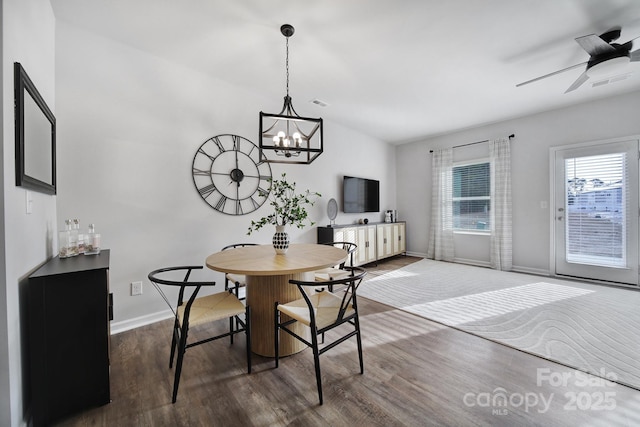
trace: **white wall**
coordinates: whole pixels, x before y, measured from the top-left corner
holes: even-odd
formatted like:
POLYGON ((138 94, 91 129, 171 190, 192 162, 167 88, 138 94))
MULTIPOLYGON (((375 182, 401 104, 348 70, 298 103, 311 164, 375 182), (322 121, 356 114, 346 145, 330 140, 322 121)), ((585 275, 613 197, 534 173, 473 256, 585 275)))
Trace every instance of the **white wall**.
MULTIPOLYGON (((152 315, 167 308, 146 279, 148 272, 158 267, 188 263, 204 264, 206 256, 228 244, 243 241, 270 243, 274 230, 268 228, 247 236, 249 223, 270 212, 267 203, 251 215, 233 216, 218 213, 201 200, 192 182, 191 163, 196 150, 207 138, 218 134, 235 133, 257 143, 259 111, 280 111, 282 99, 263 99, 242 88, 59 21, 56 34, 56 74, 58 133, 58 227, 67 218, 79 218, 84 229, 91 222, 102 235, 103 246, 111 249, 110 287, 114 295, 114 330, 121 330, 152 319, 152 315), (130 282, 144 280, 143 296, 130 297, 130 282)), ((332 196, 339 202, 342 174, 379 179, 381 183, 382 209, 395 205, 395 148, 331 122, 324 122, 325 152, 311 165, 272 165, 273 177, 279 177, 284 171, 300 188, 320 192, 323 197, 311 210, 311 218, 321 224, 327 224, 326 203, 332 196)), ((316 242, 315 227, 289 230, 293 242, 316 242)), ((320 117, 323 110, 304 105, 301 114, 320 117)), ((205 275, 222 284, 223 274, 207 271, 205 275)), ((338 222, 353 222, 359 216, 340 214, 338 222)))
POLYGON ((25 214, 25 190, 15 186, 14 149, 13 62, 20 62, 52 111, 56 114, 55 103, 54 44, 55 20, 49 0, 2 0, 2 102, 2 154, 3 206, 1 226, 4 245, 0 251, 0 268, 3 278, 0 282, 1 305, 0 314, 0 426, 15 426, 23 424, 28 402, 27 370, 26 365, 27 357, 24 294, 27 276, 37 267, 53 255, 54 238, 53 231, 56 222, 56 197, 33 192, 33 213, 25 214))
MULTIPOLYGON (((504 136, 515 133, 516 137, 512 141, 513 246, 513 257, 514 269, 544 274, 549 273, 550 243, 550 213, 548 208, 541 208, 540 201, 550 201, 549 147, 640 134, 640 91, 624 95, 608 98, 576 106, 538 114, 445 135, 420 142, 398 146, 396 150, 396 162, 398 191, 397 195, 399 214, 408 221, 408 250, 413 253, 426 255, 431 204, 431 159, 429 149, 447 147, 504 136)), ((481 264, 489 264, 489 236, 455 235, 456 259, 481 264)), ((488 156, 488 144, 478 145, 454 150, 454 160, 464 156, 468 158, 488 156)))

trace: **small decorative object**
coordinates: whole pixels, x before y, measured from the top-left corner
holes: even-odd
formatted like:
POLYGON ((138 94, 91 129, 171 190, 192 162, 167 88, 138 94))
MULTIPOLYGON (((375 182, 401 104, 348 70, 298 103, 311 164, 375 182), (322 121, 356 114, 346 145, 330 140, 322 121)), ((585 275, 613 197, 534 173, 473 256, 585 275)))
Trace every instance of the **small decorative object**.
POLYGON ((337 217, 338 207, 336 200, 332 198, 328 201, 327 208, 327 214, 330 220, 329 227, 332 227, 335 223, 335 218, 337 217))
POLYGON ((86 235, 85 250, 85 255, 92 255, 100 253, 100 245, 101 235, 95 232, 95 225, 90 223, 88 230, 88 234, 86 235))
POLYGON ((59 258, 61 259, 69 257, 69 237, 70 235, 68 230, 59 231, 58 243, 59 249, 59 258))
POLYGON ((68 218, 65 222, 65 230, 59 232, 59 258, 65 258, 79 255, 78 246, 78 230, 74 228, 74 220, 68 218))
POLYGON ((78 219, 73 219, 73 223, 72 228, 77 231, 75 232, 77 233, 78 251, 79 254, 84 254, 85 252, 85 234, 81 233, 80 228, 80 224, 78 219))
POLYGON ((364 224, 368 224, 369 221, 368 218, 364 218, 363 222, 364 224))
MULTIPOLYGON (((271 192, 268 194, 261 194, 262 197, 267 197, 270 201, 269 205, 273 207, 273 212, 257 221, 252 220, 247 234, 249 235, 254 231, 258 230, 268 224, 276 225, 276 233, 273 238, 273 243, 277 253, 282 255, 288 249, 289 239, 284 230, 284 226, 289 225, 295 226, 299 228, 303 228, 308 217, 308 213, 304 205, 313 205, 315 202, 315 197, 322 197, 319 193, 308 190, 300 194, 295 193, 296 184, 287 182, 285 172, 280 180, 269 180, 271 187, 271 192), (282 225, 281 231, 277 228, 282 225), (285 245, 286 240, 286 248, 281 247, 285 245), (278 233, 284 233, 286 237, 281 234, 278 233)), ((314 225, 314 222, 310 221, 310 225, 314 225)))
POLYGON ((288 233, 285 230, 285 225, 276 225, 276 231, 273 237, 272 242, 275 250, 277 254, 284 254, 287 252, 290 242, 288 233))
POLYGON ((359 219, 358 220, 358 224, 363 224, 363 219, 361 218, 359 219))

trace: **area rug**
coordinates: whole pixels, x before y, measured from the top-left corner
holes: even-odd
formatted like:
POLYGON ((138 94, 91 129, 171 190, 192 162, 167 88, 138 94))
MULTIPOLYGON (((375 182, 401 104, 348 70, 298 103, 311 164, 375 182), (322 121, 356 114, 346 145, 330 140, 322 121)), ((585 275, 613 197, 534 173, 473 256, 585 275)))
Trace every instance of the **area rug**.
POLYGON ((640 390, 640 291, 629 289, 509 272, 503 272, 480 267, 428 260, 423 260, 367 280, 359 287, 359 296, 373 300, 461 330, 562 364, 640 390))

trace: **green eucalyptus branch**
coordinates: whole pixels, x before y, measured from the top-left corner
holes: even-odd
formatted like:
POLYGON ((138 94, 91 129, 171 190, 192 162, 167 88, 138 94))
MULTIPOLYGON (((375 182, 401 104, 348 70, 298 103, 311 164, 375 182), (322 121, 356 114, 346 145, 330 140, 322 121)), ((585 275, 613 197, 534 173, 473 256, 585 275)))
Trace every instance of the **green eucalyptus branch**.
MULTIPOLYGON (((276 180, 270 179, 271 186, 271 190, 269 194, 260 194, 261 197, 268 197, 270 206, 273 208, 273 212, 257 221, 252 220, 247 235, 269 224, 274 225, 291 225, 301 229, 306 225, 305 221, 308 217, 308 213, 306 209, 306 205, 313 206, 317 197, 321 197, 321 193, 313 192, 307 190, 299 194, 295 192, 296 184, 287 182, 285 172, 280 180, 276 180)), ((308 221, 312 227, 315 223, 312 221, 308 221)))

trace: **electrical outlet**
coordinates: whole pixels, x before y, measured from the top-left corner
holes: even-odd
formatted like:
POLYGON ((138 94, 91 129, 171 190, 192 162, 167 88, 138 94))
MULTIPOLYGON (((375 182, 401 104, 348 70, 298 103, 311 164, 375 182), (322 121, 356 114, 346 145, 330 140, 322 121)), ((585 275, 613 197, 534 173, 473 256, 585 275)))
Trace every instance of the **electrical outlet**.
POLYGON ((142 287, 143 283, 140 281, 136 281, 138 282, 132 282, 131 285, 131 296, 135 296, 140 295, 143 293, 143 289, 142 287))

